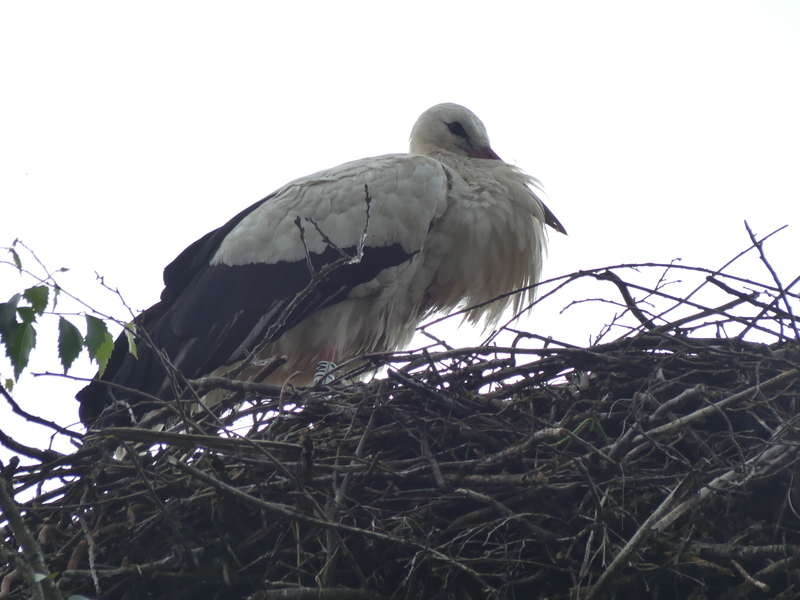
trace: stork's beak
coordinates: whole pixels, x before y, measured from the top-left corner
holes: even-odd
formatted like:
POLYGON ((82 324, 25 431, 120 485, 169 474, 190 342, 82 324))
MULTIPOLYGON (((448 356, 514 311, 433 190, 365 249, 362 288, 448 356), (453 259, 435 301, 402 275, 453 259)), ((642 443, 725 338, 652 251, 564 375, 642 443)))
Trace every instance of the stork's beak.
POLYGON ((545 217, 545 224, 549 226, 558 232, 563 234, 568 235, 566 230, 557 218, 547 206, 542 202, 542 207, 544 211, 545 217))
POLYGON ((473 158, 491 159, 498 160, 502 160, 492 149, 491 147, 488 146, 480 148, 475 148, 469 151, 468 155, 473 158))

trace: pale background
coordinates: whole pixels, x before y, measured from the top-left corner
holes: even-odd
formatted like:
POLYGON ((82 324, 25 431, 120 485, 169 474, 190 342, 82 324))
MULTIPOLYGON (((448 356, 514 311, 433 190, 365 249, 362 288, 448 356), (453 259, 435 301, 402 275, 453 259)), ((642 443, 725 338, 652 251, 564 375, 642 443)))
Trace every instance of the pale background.
MULTIPOLYGON (((435 103, 450 101, 467 105, 486 123, 496 153, 544 181, 552 209, 569 230, 569 237, 553 235, 545 277, 611 264, 682 259, 685 264, 716 268, 749 245, 743 219, 760 235, 789 224, 766 248, 785 284, 798 275, 800 208, 800 3, 793 0, 502 2, 403 2, 234 2, 52 2, 2 3, 0 9, 0 247, 20 237, 50 269, 70 268, 58 278, 63 287, 98 308, 126 320, 125 309, 94 280, 96 271, 138 312, 158 300, 162 268, 190 243, 290 179, 364 156, 406 151, 409 131, 418 114, 435 103)), ((564 341, 586 344, 604 323, 604 315, 589 307, 558 314, 573 297, 616 295, 609 283, 567 291, 552 306, 539 308, 523 326, 564 341)), ((76 422, 75 381, 24 375, 13 394, 27 409, 66 424, 76 422)), ((59 371, 50 331, 56 322, 44 320, 31 371, 59 371)), ((28 444, 42 445, 41 434, 11 416, 0 401, 0 428, 28 444)), ((0 265, 0 302, 31 284, 5 265, 0 265)), ((456 343, 477 344, 482 332, 462 329, 456 343)), ((743 265, 756 280, 770 279, 756 260, 743 265)), ((84 357, 72 372, 87 377, 95 370, 84 357)), ((12 375, 8 363, 0 360, 0 377, 12 375)))

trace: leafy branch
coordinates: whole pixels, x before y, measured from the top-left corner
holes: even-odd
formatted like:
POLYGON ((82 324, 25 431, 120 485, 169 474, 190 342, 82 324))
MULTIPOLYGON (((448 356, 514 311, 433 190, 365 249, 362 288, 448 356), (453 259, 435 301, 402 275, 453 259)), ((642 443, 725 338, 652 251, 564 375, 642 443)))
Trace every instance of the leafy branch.
MULTIPOLYGON (((104 321, 90 314, 85 315, 85 336, 76 325, 62 315, 55 312, 58 297, 61 290, 49 272, 47 278, 39 280, 39 284, 29 287, 20 293, 15 294, 6 302, 0 304, 0 340, 11 363, 15 378, 4 381, 4 387, 10 390, 28 365, 31 353, 36 346, 38 320, 49 308, 51 313, 59 315, 58 336, 58 355, 66 374, 78 356, 85 348, 91 360, 97 363, 101 376, 105 369, 114 347, 114 341, 104 321)), ((15 247, 19 242, 15 240, 14 244, 6 250, 11 254, 13 265, 20 273, 24 272, 22 261, 15 247)))

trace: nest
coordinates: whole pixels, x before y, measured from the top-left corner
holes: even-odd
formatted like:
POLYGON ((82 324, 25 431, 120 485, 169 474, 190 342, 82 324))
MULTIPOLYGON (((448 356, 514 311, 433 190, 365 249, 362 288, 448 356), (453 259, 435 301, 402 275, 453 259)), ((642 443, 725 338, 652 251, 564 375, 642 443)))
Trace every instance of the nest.
POLYGON ((387 367, 386 376, 366 384, 338 383, 318 390, 205 380, 197 385, 233 388, 233 397, 211 410, 193 409, 190 401, 170 404, 157 417, 168 430, 154 431, 152 426, 90 431, 72 456, 43 451, 32 466, 5 469, 2 504, 8 522, 1 551, 7 560, 2 598, 96 596, 106 599, 386 599, 751 598, 796 597, 800 592, 800 487, 794 482, 798 456, 797 403, 800 392, 800 351, 793 309, 799 298, 776 282, 766 285, 695 269, 721 301, 708 305, 691 294, 677 298, 665 292, 665 270, 651 265, 638 273, 658 272, 656 284, 648 287, 623 280, 632 272, 623 268, 574 274, 550 284, 552 289, 586 277, 612 281, 622 293, 618 313, 603 335, 614 340, 581 348, 519 332, 513 343, 455 350, 438 347, 368 359, 387 367))

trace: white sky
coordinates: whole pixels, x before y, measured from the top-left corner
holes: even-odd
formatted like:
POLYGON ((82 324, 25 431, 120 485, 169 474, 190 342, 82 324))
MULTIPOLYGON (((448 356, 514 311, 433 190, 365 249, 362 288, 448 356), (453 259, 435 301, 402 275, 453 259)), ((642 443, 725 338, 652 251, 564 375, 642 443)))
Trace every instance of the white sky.
MULTIPOLYGON (((800 4, 793 0, 505 2, 427 2, 386 3, 166 2, 8 2, 0 4, 0 247, 21 237, 51 269, 70 268, 59 280, 67 290, 123 319, 126 313, 94 281, 95 270, 138 311, 154 303, 160 293, 162 268, 190 243, 290 179, 364 156, 406 151, 410 128, 421 111, 438 102, 451 101, 469 106, 486 123, 495 151, 545 182, 552 208, 571 234, 552 237, 546 277, 606 265, 682 258, 686 264, 716 268, 748 245, 743 219, 759 234, 790 224, 767 248, 776 270, 788 281, 797 275, 800 197, 800 4)), ((76 421, 75 382, 24 376, 14 394, 26 408, 66 424, 76 421)), ((570 342, 587 343, 604 322, 589 314, 587 328, 557 313, 571 298, 563 296, 554 311, 536 311, 530 327, 570 342)), ((0 264, 0 302, 30 284, 0 264)), ((30 443, 32 439, 0 402, 0 426, 30 443)), ((44 337, 32 370, 58 370, 44 337)), ((94 370, 85 359, 74 374, 90 376, 94 370)), ((464 344, 478 342, 480 334, 467 332, 464 344)), ((0 362, 0 377, 10 376, 8 363, 0 362)))

